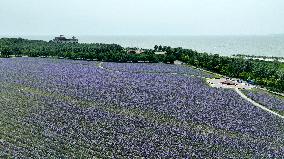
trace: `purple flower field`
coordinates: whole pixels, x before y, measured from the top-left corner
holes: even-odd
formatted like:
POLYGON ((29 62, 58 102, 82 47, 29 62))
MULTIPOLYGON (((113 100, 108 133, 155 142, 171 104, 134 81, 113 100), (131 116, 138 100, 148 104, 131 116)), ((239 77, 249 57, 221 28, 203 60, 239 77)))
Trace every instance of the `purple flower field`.
POLYGON ((150 63, 103 63, 103 67, 112 70, 124 72, 139 73, 169 73, 167 74, 173 73, 182 74, 193 75, 207 78, 211 78, 214 76, 196 69, 191 68, 186 66, 180 65, 175 65, 150 63))
POLYGON ((0 59, 0 158, 151 158, 282 158, 284 153, 284 120, 253 106, 232 90, 210 88, 202 78, 187 76, 182 74, 210 77, 208 74, 183 66, 178 66, 159 64, 137 64, 103 63, 104 69, 100 68, 98 62, 76 61, 66 60, 31 58, 16 58, 12 59, 0 59), (168 73, 179 73, 174 75, 168 73))
POLYGON ((251 91, 246 90, 242 91, 250 98, 258 102, 263 105, 264 105, 268 108, 272 110, 274 110, 284 115, 284 97, 279 97, 281 96, 276 95, 260 90, 255 90, 251 91))

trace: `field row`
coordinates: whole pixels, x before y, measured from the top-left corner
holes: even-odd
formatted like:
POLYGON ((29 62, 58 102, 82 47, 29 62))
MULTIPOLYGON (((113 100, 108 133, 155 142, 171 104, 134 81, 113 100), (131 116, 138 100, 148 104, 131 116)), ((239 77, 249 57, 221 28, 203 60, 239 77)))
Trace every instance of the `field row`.
MULTIPOLYGON (((153 74, 141 73, 135 74, 130 71, 114 72, 99 68, 97 62, 59 60, 27 58, 18 59, 5 59, 0 61, 0 101, 1 105, 0 120, 1 125, 0 144, 0 157, 27 158, 31 157, 38 158, 44 157, 51 158, 89 158, 93 157, 104 158, 129 158, 140 157, 155 158, 159 157, 170 158, 203 158, 211 156, 217 158, 234 158, 269 157, 280 158, 284 152, 284 121, 255 107, 243 99, 235 91, 213 88, 209 87, 201 78, 168 74, 153 74)), ((160 66, 134 66, 126 64, 125 68, 137 69, 133 67, 158 71, 160 66)), ((122 64, 106 63, 107 67, 114 70, 120 69, 122 64)), ((180 69, 165 65, 167 71, 160 70, 160 72, 172 72, 180 69)), ((181 68, 182 74, 185 68, 181 68)), ((193 71, 187 71, 188 75, 193 71)))

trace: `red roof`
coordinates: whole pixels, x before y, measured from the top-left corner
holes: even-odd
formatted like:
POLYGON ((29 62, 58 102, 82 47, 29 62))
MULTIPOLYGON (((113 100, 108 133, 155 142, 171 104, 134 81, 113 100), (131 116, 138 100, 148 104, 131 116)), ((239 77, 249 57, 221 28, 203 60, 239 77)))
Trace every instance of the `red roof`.
POLYGON ((220 83, 223 83, 221 84, 232 85, 236 85, 236 83, 232 81, 227 80, 220 83))

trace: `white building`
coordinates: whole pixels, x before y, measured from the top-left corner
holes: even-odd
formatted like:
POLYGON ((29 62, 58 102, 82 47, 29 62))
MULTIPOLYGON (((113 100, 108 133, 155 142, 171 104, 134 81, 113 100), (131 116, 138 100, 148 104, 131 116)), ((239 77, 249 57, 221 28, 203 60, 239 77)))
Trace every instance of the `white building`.
POLYGON ((168 52, 155 52, 156 55, 164 55, 168 52))

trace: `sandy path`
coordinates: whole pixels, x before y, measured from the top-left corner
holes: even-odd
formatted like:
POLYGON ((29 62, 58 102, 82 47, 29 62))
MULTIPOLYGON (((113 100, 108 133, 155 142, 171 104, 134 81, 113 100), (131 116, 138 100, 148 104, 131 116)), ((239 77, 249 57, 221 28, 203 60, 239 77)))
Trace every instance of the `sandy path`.
POLYGON ((263 110, 268 112, 281 118, 284 119, 284 116, 281 115, 276 112, 271 110, 260 104, 256 102, 249 98, 244 94, 237 88, 235 88, 235 91, 243 98, 254 105, 255 106, 260 108, 263 109, 263 110))

